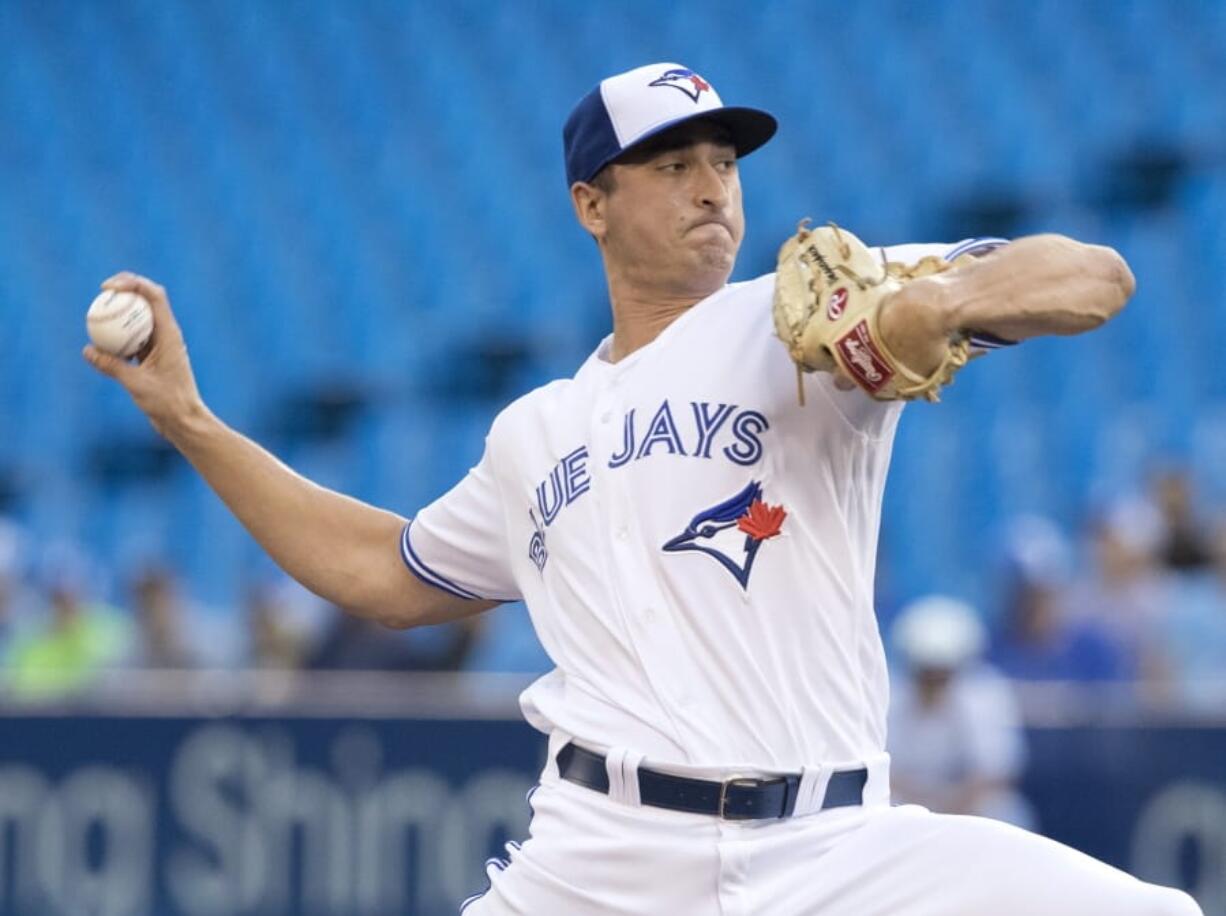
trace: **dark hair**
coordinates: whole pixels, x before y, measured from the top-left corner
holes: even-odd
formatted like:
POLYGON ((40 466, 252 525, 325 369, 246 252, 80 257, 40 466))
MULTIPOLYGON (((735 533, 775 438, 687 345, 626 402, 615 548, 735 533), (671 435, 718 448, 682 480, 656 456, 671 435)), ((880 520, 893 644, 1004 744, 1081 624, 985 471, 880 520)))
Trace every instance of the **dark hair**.
POLYGON ((588 182, 606 194, 610 193, 616 188, 616 179, 612 169, 606 165, 588 182))

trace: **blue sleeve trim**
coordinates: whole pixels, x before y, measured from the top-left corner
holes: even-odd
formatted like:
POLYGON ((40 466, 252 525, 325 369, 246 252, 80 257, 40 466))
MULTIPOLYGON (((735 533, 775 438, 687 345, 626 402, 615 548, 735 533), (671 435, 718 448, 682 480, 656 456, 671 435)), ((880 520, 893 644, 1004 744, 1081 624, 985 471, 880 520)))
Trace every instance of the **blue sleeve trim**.
POLYGON ((1017 345, 1017 341, 1013 341, 993 335, 987 332, 974 332, 969 336, 969 341, 972 346, 982 349, 996 349, 1013 346, 1017 345))
MULTIPOLYGON (((967 254, 976 257, 985 255, 1005 245, 1009 244, 1009 240, 996 237, 978 237, 961 241, 945 255, 945 260, 950 261, 967 254)), ((969 338, 970 345, 981 350, 990 350, 1016 345, 1017 341, 1011 341, 986 332, 973 332, 969 338)))
POLYGON ((421 580, 427 584, 440 589, 460 598, 480 600, 481 596, 463 588, 435 571, 422 562, 412 547, 409 534, 412 520, 403 527, 401 538, 401 556, 409 570, 421 580))
POLYGON ((944 260, 951 261, 965 254, 969 254, 976 257, 982 256, 1000 247, 1009 244, 1009 240, 996 237, 977 237, 960 242, 944 256, 944 260))

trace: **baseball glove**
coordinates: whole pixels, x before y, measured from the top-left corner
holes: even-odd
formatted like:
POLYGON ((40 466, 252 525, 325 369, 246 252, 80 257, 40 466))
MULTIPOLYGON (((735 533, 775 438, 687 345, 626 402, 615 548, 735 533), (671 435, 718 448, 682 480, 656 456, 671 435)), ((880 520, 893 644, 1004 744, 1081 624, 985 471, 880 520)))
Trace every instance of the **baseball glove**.
POLYGON ((948 262, 936 257, 926 257, 911 266, 877 259, 856 236, 834 225, 810 230, 805 219, 779 251, 772 315, 776 329, 798 368, 798 385, 803 405, 802 371, 840 371, 876 400, 939 400, 939 391, 969 359, 969 342, 965 336, 953 337, 939 366, 926 376, 911 370, 890 352, 877 327, 881 301, 909 281, 958 267, 964 259, 948 262))

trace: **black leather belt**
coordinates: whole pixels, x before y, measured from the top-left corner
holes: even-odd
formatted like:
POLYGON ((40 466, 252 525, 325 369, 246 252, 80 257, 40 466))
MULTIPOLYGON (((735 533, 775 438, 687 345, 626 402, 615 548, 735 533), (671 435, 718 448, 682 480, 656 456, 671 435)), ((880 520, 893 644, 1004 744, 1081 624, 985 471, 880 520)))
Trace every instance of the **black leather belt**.
MULTIPOLYGON (((652 770, 641 766, 637 770, 640 798, 643 804, 684 812, 715 815, 726 820, 743 820, 785 818, 793 814, 801 778, 798 773, 768 778, 734 777, 720 782, 684 777, 652 770)), ((561 748, 555 758, 562 778, 607 795, 609 791, 609 780, 604 756, 569 743, 561 748)), ((832 772, 821 806, 822 809, 861 805, 868 774, 864 767, 853 770, 832 772)))

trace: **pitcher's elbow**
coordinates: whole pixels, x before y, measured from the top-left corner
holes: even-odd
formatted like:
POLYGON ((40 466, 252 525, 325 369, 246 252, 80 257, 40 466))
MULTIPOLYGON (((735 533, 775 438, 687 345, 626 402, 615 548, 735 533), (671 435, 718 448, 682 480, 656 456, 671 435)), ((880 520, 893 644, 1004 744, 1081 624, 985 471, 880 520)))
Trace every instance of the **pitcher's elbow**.
POLYGON ((385 607, 377 610, 372 616, 379 623, 387 628, 399 630, 407 630, 424 624, 423 615, 418 609, 409 607, 385 607))
POLYGON ((354 594, 343 605, 343 610, 350 615, 393 629, 403 630, 424 624, 425 609, 416 602, 393 598, 380 594, 368 593, 360 595, 354 594))
POLYGON ((1136 279, 1127 262, 1117 251, 1108 247, 1101 247, 1101 256, 1104 260, 1104 272, 1113 290, 1108 317, 1112 317, 1119 312, 1133 295, 1136 289, 1136 279))

